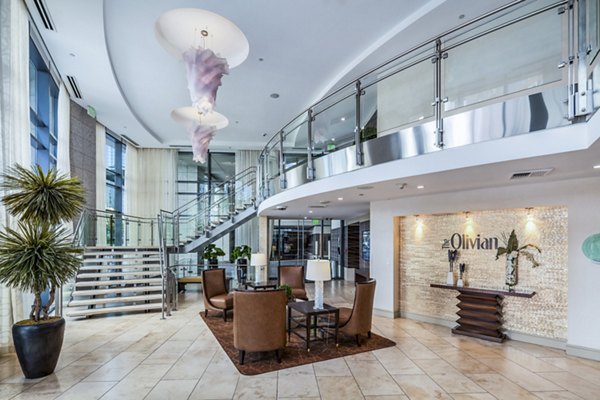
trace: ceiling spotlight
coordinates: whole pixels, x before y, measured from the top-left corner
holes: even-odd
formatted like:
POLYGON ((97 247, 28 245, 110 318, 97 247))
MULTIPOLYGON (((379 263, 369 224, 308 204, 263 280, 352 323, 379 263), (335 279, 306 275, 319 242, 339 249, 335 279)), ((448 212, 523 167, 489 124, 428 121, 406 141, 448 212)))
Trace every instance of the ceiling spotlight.
POLYGON ((424 189, 424 185, 419 185, 418 187, 417 185, 417 189, 424 189))
POLYGON ((309 210, 309 213, 312 214, 313 212, 313 210, 309 210))
POLYGON ((342 122, 346 120, 346 118, 345 117, 341 117, 341 119, 340 119, 342 122))
POLYGON ((465 14, 460 14, 458 17, 459 20, 461 20, 465 18, 465 14))
POLYGON ((262 62, 263 60, 264 62, 264 58, 260 57, 262 58, 258 58, 258 61, 262 62))
POLYGON ((271 98, 276 99, 280 97, 281 96, 277 93, 271 93, 270 96, 271 98))
POLYGON ((339 201, 343 201, 343 197, 338 197, 337 200, 339 201))
POLYGON ((262 136, 265 137, 267 136, 267 133, 263 133, 262 136))

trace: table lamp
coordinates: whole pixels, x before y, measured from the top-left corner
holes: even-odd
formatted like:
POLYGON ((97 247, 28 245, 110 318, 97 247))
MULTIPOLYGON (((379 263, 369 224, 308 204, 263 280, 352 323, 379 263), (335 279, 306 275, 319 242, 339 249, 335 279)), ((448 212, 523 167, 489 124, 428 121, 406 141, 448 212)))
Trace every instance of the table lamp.
POLYGON ((311 280, 315 282, 315 302, 314 309, 323 309, 323 281, 327 281, 331 280, 331 273, 330 262, 327 260, 307 260, 307 268, 306 279, 311 280))
POLYGON ((255 282, 267 282, 267 261, 265 253, 255 253, 251 254, 250 265, 255 267, 255 282))

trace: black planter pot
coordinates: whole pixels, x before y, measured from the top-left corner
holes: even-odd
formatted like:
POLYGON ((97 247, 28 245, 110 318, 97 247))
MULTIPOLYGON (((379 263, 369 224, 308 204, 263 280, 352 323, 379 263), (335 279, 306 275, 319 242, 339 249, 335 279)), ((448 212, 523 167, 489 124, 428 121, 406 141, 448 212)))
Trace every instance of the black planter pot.
POLYGON ((211 269, 217 268, 219 267, 219 263, 218 259, 209 259, 208 261, 207 259, 208 268, 211 269))
POLYGON ((65 324, 65 320, 61 318, 51 322, 34 325, 13 325, 12 330, 13 340, 16 352, 23 372, 26 378, 31 379, 43 377, 53 373, 57 363, 61 350, 64 336, 65 324))

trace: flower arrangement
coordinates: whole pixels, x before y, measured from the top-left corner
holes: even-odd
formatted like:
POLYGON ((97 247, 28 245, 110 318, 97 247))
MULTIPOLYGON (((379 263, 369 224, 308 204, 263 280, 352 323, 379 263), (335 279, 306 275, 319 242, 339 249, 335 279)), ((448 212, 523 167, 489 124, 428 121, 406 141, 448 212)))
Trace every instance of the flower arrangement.
POLYGON ((505 246, 497 248, 496 261, 502 255, 506 255, 506 285, 511 289, 517 284, 518 278, 517 274, 518 266, 518 260, 521 255, 531 262, 533 268, 537 268, 540 264, 535 258, 535 253, 528 249, 538 250, 536 251, 541 254, 541 249, 536 245, 529 243, 519 247, 519 242, 514 229, 513 229, 507 239, 505 232, 502 235, 502 239, 505 246))

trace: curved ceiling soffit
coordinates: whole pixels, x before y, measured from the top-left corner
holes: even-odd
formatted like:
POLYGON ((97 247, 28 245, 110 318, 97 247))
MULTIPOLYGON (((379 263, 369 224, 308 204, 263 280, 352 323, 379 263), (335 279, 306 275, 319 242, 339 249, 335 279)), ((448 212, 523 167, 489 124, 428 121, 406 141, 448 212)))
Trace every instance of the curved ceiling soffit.
POLYGON ((140 125, 156 140, 160 143, 164 145, 164 142, 145 122, 134 109, 131 104, 123 89, 116 72, 113 64, 113 60, 108 42, 107 31, 107 23, 106 14, 107 1, 105 0, 103 2, 103 9, 102 22, 103 31, 104 43, 111 70, 111 72, 119 92, 129 111, 140 125))
MULTIPOLYGON (((308 103, 307 108, 317 103, 339 84, 345 84, 349 82, 341 82, 342 79, 368 57, 393 38, 405 29, 424 16, 447 1, 448 0, 429 0, 417 10, 402 20, 387 32, 366 48, 356 57, 350 62, 336 72, 332 79, 324 85, 312 101, 308 103)), ((292 135, 291 142, 295 144, 299 131, 298 127, 292 135)), ((355 74, 357 76, 366 71, 355 74)))

